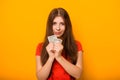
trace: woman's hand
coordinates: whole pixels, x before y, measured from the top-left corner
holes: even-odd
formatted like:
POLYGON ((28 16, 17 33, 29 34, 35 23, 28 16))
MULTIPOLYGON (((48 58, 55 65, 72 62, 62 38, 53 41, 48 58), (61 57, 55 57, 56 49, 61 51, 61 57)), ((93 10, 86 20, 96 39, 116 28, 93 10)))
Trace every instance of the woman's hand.
POLYGON ((61 54, 63 50, 63 45, 60 43, 54 43, 54 48, 55 58, 61 57, 61 54))
POLYGON ((54 58, 55 57, 54 48, 54 44, 50 42, 46 47, 46 49, 50 58, 54 58))
POLYGON ((60 43, 49 43, 46 48, 47 51, 50 58, 59 58, 60 57, 63 50, 63 45, 60 43))

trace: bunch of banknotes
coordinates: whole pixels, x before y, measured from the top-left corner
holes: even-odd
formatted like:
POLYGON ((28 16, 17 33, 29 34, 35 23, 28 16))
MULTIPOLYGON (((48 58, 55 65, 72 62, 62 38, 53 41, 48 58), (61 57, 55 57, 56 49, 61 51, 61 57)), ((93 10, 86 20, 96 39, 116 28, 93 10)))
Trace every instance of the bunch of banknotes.
POLYGON ((54 43, 62 43, 62 40, 58 38, 56 37, 58 36, 52 35, 50 36, 48 36, 48 41, 54 43))

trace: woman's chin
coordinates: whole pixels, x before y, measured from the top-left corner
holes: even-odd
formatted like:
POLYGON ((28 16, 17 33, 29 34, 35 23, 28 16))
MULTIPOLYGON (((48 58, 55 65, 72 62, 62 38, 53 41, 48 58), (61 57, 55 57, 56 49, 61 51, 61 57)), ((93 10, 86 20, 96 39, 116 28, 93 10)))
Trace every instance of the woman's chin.
POLYGON ((61 37, 61 35, 56 35, 57 38, 61 37))

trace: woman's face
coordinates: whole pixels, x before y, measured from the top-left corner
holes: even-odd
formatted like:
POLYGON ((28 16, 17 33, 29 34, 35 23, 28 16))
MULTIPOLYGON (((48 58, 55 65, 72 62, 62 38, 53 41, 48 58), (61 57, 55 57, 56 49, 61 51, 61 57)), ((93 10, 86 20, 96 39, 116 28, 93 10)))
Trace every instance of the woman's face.
POLYGON ((52 25, 54 35, 58 36, 56 37, 60 37, 64 34, 65 28, 65 23, 62 17, 58 16, 54 18, 56 19, 53 20, 53 27, 52 25))

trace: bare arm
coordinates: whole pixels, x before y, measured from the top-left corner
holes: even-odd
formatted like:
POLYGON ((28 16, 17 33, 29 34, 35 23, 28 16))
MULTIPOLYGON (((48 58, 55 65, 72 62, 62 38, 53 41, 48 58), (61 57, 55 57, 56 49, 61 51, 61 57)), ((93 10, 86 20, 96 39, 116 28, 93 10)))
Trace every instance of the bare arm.
POLYGON ((56 59, 62 66, 66 71, 67 72, 72 76, 77 79, 81 77, 80 76, 82 71, 82 51, 79 51, 78 53, 78 57, 76 65, 74 65, 68 61, 63 57, 62 56, 58 57, 56 57, 56 59))
POLYGON ((54 58, 49 58, 43 67, 40 60, 41 57, 40 56, 36 56, 36 65, 37 63, 36 68, 36 70, 37 74, 36 72, 38 80, 46 80, 48 77, 49 76, 52 65, 52 64, 54 60, 54 58))
POLYGON ((54 61, 54 53, 52 52, 53 46, 52 42, 51 44, 50 42, 46 48, 47 51, 49 55, 49 57, 46 63, 42 66, 41 57, 42 56, 36 56, 36 72, 38 80, 46 80, 48 77, 50 73, 53 61, 54 61))

